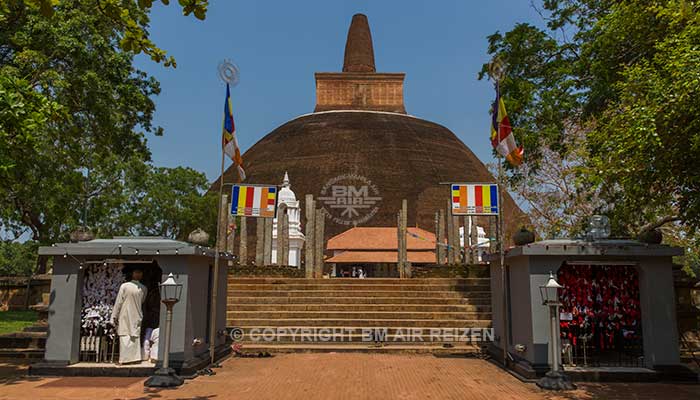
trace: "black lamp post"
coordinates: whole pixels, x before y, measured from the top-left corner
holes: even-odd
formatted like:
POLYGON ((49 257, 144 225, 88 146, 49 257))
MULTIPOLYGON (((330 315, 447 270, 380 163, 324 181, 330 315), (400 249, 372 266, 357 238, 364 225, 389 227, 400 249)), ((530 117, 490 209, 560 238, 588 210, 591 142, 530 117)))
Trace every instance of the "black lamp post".
POLYGON ((549 349, 552 361, 550 371, 542 378, 536 384, 543 389, 556 390, 570 390, 575 389, 575 385, 567 378, 560 365, 560 358, 561 350, 560 339, 558 331, 559 315, 559 308, 561 304, 559 300, 559 291, 564 287, 555 280, 554 275, 550 272, 549 279, 545 285, 539 287, 543 305, 548 306, 550 315, 550 332, 549 349))
POLYGON ((176 374, 174 369, 169 368, 169 362, 170 344, 172 323, 173 307, 180 299, 183 285, 176 282, 172 273, 170 273, 165 281, 159 285, 162 301, 166 307, 166 319, 163 363, 161 368, 155 371, 155 375, 150 378, 143 384, 148 387, 174 387, 182 385, 185 380, 176 374))

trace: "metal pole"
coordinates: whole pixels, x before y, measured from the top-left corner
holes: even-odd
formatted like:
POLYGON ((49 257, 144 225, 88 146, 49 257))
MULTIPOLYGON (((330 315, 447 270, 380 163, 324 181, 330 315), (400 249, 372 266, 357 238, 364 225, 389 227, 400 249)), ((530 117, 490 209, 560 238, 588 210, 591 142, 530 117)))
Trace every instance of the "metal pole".
MULTIPOLYGON (((503 366, 507 369, 509 338, 508 320, 507 311, 508 291, 506 287, 505 252, 505 235, 503 223, 504 194, 503 185, 503 172, 502 157, 497 150, 498 158, 498 188, 499 192, 498 217, 497 225, 499 244, 499 252, 501 272, 501 285, 503 294, 502 298, 503 342, 503 366)), ((500 108, 500 78, 496 79, 497 101, 494 112, 498 113, 500 108)), ((497 125, 497 140, 500 135, 500 121, 497 114, 498 127, 497 125)))
POLYGON ((555 357, 557 361, 557 372, 563 371, 562 351, 559 320, 560 315, 559 310, 560 304, 558 298, 554 308, 554 329, 555 337, 554 341, 555 345, 555 357))
POLYGON ((556 312, 557 306, 553 304, 549 305, 550 313, 550 327, 551 333, 550 346, 552 361, 552 372, 559 372, 559 361, 557 345, 556 312))
MULTIPOLYGON (((502 312, 503 332, 502 336, 503 340, 503 363, 504 367, 507 367, 507 358, 509 342, 508 333, 507 303, 508 295, 508 289, 506 286, 506 282, 505 261, 503 245, 503 234, 500 214, 499 216, 498 227, 500 261, 501 271, 502 302, 502 312)), ((499 207, 499 215, 500 213, 500 205, 499 207)))
POLYGON ((164 346, 163 369, 168 371, 169 367, 169 355, 170 349, 171 329, 172 323, 173 307, 174 303, 170 302, 164 302, 167 310, 166 313, 165 339, 164 346))
POLYGON ((218 198, 217 205, 218 210, 217 217, 217 225, 215 247, 215 255, 212 284, 211 303, 210 325, 209 346, 210 360, 211 364, 215 364, 216 328, 218 292, 219 261, 220 255, 220 240, 219 236, 221 227, 221 201, 223 192, 224 180, 225 153, 222 145, 221 154, 221 167, 218 198))

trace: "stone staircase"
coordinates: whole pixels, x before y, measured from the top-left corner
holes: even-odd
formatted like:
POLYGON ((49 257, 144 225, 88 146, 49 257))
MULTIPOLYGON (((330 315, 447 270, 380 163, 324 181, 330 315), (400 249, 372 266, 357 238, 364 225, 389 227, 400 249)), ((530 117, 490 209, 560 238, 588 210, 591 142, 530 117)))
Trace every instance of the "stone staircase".
POLYGON ((47 333, 47 326, 38 324, 33 326, 27 327, 21 332, 0 335, 0 362, 29 363, 43 359, 47 333))
POLYGON ((227 325, 238 337, 234 338, 245 351, 293 352, 306 351, 345 351, 457 353, 477 354, 486 342, 478 341, 489 332, 482 329, 491 327, 490 287, 488 278, 450 278, 400 279, 382 278, 352 279, 346 278, 324 279, 269 278, 258 277, 228 277, 227 325))

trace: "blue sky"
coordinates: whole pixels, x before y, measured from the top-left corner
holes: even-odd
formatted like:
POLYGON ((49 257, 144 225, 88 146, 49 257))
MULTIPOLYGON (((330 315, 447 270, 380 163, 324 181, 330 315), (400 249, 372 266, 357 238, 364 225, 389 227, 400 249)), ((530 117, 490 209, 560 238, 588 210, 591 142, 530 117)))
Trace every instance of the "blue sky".
POLYGON ((239 143, 244 151, 276 127, 297 116, 311 112, 315 104, 314 72, 336 72, 342 69, 345 40, 352 14, 364 12, 368 17, 374 42, 375 58, 378 72, 406 72, 405 103, 409 114, 439 123, 449 128, 485 162, 493 160, 488 138, 489 106, 494 95, 491 83, 476 80, 482 64, 488 60, 486 36, 498 30, 507 31, 517 22, 543 23, 528 0, 495 0, 484 2, 465 0, 408 1, 310 0, 280 1, 249 1, 211 0, 206 21, 182 16, 177 4, 154 6, 151 24, 151 39, 177 59, 177 68, 166 68, 142 56, 137 57, 137 67, 149 73, 161 82, 162 93, 155 98, 157 109, 154 122, 165 129, 164 137, 148 136, 155 164, 161 166, 189 166, 206 173, 210 181, 218 176, 222 111, 225 89, 217 74, 217 65, 224 58, 232 59, 241 69, 241 83, 231 91, 239 143))

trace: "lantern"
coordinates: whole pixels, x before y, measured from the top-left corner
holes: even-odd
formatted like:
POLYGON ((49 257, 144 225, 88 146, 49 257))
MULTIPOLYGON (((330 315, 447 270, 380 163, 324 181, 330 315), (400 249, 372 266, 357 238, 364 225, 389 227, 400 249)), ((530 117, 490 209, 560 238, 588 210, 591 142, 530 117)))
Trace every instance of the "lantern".
POLYGON ((539 287, 541 296, 542 297, 543 305, 562 305, 559 301, 559 296, 560 290, 564 287, 558 283, 555 279, 551 271, 549 278, 545 285, 539 287))
POLYGON ((183 285, 176 282, 174 277, 172 273, 170 273, 164 282, 160 284, 161 297, 163 303, 177 303, 180 299, 182 292, 183 285))

